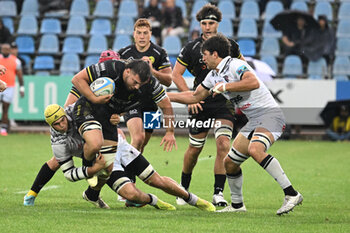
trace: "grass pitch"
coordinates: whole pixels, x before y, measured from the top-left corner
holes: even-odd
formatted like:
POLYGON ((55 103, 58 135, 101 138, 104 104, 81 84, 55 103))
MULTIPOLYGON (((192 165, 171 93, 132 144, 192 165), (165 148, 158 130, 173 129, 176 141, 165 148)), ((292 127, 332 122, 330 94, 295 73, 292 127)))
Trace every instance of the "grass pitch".
MULTIPOLYGON (((7 137, 0 137, 0 173, 1 177, 0 192, 0 232, 161 232, 322 232, 350 232, 350 211, 349 196, 350 143, 317 142, 307 141, 278 141, 268 151, 278 159, 296 189, 304 195, 304 204, 295 208, 294 212, 284 216, 276 216, 276 211, 283 203, 283 193, 277 183, 257 164, 251 159, 247 160, 242 167, 244 178, 243 192, 248 213, 207 213, 189 206, 177 206, 177 211, 160 211, 150 206, 139 208, 125 208, 123 203, 117 201, 117 195, 105 186, 101 193, 102 197, 110 206, 111 210, 100 210, 83 200, 81 196, 88 183, 84 181, 73 183, 67 181, 60 170, 40 193, 35 202, 35 207, 23 207, 23 197, 31 185, 42 164, 51 157, 51 149, 48 135, 28 134, 12 134, 7 137)), ((182 158, 188 144, 188 138, 177 137, 178 150, 170 153, 163 152, 159 145, 161 137, 153 137, 146 149, 144 155, 161 175, 169 176, 179 182, 182 166, 182 158)), ((213 138, 209 138, 193 174, 190 190, 205 199, 211 200, 213 189, 213 167, 215 156, 215 146, 213 138)), ((175 198, 148 186, 137 180, 137 186, 144 191, 156 194, 163 200, 176 205, 175 198)), ((224 194, 226 199, 230 200, 229 188, 226 183, 224 194)))

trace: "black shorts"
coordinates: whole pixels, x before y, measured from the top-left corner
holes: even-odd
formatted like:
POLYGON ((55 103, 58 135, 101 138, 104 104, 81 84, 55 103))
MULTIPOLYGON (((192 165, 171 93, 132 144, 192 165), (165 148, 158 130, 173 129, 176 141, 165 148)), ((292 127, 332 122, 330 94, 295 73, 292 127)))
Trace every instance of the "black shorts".
MULTIPOLYGON (((229 120, 234 123, 234 109, 231 103, 227 101, 225 97, 221 95, 219 95, 215 97, 214 98, 210 96, 205 99, 203 104, 201 104, 203 108, 203 111, 201 111, 197 114, 191 114, 190 112, 190 120, 195 119, 196 123, 197 121, 201 121, 203 122, 208 120, 223 119, 229 120)), ((195 123, 194 126, 189 128, 189 131, 191 135, 195 135, 203 132, 207 132, 209 131, 211 127, 196 127, 195 123)), ((213 124, 208 124, 211 125, 213 124)))
POLYGON ((84 97, 80 97, 75 104, 74 109, 74 116, 73 116, 78 128, 85 122, 94 120, 99 122, 102 126, 102 130, 104 139, 115 141, 118 141, 118 134, 117 127, 109 122, 112 114, 113 114, 111 110, 107 105, 103 104, 93 104, 84 97))
MULTIPOLYGON (((138 117, 136 118, 141 118, 143 122, 143 113, 145 112, 156 111, 158 110, 158 106, 155 104, 153 100, 148 100, 150 101, 142 101, 142 105, 137 108, 132 109, 127 111, 124 117, 125 122, 127 123, 127 121, 133 118, 138 117)), ((152 133, 153 131, 153 129, 145 129, 146 132, 152 133)))

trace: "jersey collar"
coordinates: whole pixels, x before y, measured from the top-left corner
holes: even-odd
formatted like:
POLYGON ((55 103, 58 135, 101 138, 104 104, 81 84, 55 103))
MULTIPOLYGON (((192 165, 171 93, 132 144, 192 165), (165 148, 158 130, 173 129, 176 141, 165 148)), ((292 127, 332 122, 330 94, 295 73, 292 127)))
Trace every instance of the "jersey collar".
POLYGON ((218 71, 218 73, 221 73, 222 70, 225 66, 227 62, 230 58, 230 56, 225 57, 220 63, 219 63, 217 67, 218 71))

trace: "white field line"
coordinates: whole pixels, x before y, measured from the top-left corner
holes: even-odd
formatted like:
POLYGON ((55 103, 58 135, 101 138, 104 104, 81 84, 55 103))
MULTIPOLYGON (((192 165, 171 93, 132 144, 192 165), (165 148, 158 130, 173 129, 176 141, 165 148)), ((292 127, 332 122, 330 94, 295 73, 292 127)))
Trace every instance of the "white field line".
MULTIPOLYGON (((41 189, 41 191, 51 190, 52 189, 57 189, 61 187, 57 185, 50 185, 52 186, 48 186, 41 189)), ((28 193, 29 190, 25 190, 23 191, 13 192, 16 194, 24 194, 28 193)))
POLYGON ((211 156, 200 158, 199 157, 198 161, 202 161, 209 160, 214 158, 214 156, 210 155, 211 156))

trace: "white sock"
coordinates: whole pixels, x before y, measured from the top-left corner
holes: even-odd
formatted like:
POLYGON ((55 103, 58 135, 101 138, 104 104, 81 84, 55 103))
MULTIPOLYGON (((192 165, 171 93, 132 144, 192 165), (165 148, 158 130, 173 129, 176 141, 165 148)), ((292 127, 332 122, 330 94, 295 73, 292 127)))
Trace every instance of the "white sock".
POLYGON ((189 194, 189 199, 184 201, 188 202, 187 203, 193 206, 197 203, 198 199, 198 198, 195 194, 188 192, 189 194))
POLYGON ((268 155, 260 164, 279 184, 282 189, 284 189, 289 186, 291 186, 291 183, 281 167, 280 164, 277 159, 270 155, 268 155))
POLYGON ((227 174, 226 173, 229 186, 231 193, 231 199, 232 203, 243 203, 243 196, 242 191, 243 177, 241 169, 239 173, 234 175, 231 174, 227 174))
POLYGON ((156 205, 158 201, 158 197, 153 194, 149 194, 151 193, 147 194, 149 195, 151 199, 151 203, 150 201, 149 205, 154 206, 156 205))

